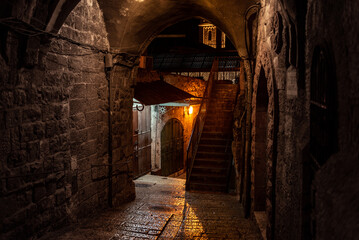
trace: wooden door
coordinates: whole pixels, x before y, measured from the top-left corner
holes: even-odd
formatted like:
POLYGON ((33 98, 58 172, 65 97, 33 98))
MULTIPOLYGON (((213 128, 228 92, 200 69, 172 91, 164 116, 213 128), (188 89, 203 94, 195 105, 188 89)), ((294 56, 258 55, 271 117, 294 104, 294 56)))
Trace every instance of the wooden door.
POLYGON ((133 111, 133 145, 134 149, 133 158, 133 168, 134 176, 138 176, 139 172, 138 167, 138 111, 133 111))
POLYGON ((134 156, 133 160, 134 172, 134 176, 135 178, 143 175, 151 171, 151 107, 145 107, 143 111, 134 111, 133 118, 133 124, 134 156))
POLYGON ((170 119, 166 124, 162 130, 161 135, 161 172, 163 176, 167 176, 172 174, 182 169, 184 164, 183 155, 183 127, 180 121, 176 119, 170 119))

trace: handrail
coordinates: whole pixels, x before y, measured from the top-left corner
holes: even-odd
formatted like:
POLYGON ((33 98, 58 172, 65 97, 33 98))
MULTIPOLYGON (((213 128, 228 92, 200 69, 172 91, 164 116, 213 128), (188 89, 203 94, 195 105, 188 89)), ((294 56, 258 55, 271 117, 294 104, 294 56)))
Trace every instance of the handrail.
POLYGON ((189 142, 187 150, 187 167, 186 182, 186 186, 188 189, 190 176, 192 171, 195 156, 197 152, 199 141, 201 137, 205 121, 206 115, 208 108, 213 85, 214 81, 216 81, 218 77, 218 58, 215 58, 213 62, 212 67, 210 74, 203 97, 193 129, 189 142))
MULTIPOLYGON (((221 70, 220 68, 221 64, 226 65, 226 61, 231 60, 235 60, 237 61, 242 59, 239 57, 216 57, 213 62, 210 74, 202 100, 196 119, 189 142, 187 149, 187 159, 186 166, 187 170, 186 179, 186 188, 188 189, 190 182, 190 178, 194 163, 195 158, 205 122, 207 110, 208 110, 209 104, 211 97, 212 90, 214 82, 218 80, 218 74, 221 70)), ((237 96, 239 89, 239 82, 237 88, 237 96)), ((239 62, 242 64, 242 61, 239 62)))

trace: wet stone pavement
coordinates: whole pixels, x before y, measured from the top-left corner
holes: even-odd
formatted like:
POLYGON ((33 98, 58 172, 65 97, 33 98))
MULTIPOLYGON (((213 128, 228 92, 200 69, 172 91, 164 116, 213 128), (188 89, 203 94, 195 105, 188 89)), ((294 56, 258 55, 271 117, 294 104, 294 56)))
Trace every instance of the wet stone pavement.
POLYGON ((146 175, 136 180, 136 200, 114 209, 110 209, 106 210, 95 217, 82 220, 79 224, 46 235, 41 239, 74 240, 97 239, 123 240, 121 239, 244 239, 253 240, 262 239, 258 227, 250 220, 244 218, 240 205, 236 200, 235 196, 224 194, 213 194, 205 193, 185 192, 185 180, 176 178, 167 178, 158 176, 146 175))

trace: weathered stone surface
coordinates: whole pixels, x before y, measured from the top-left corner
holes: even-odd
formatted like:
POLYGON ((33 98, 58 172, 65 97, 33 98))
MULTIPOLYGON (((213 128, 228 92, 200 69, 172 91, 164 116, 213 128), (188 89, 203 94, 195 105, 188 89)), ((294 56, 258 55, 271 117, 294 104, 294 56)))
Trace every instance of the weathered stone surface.
POLYGON ((46 189, 44 185, 42 184, 38 184, 40 185, 35 185, 33 189, 33 201, 36 203, 44 197, 46 196, 46 189))
POLYGON ((150 239, 193 239, 205 237, 211 239, 261 239, 259 231, 256 225, 249 219, 243 217, 242 208, 237 204, 234 196, 228 195, 195 193, 191 192, 186 193, 184 190, 184 180, 171 178, 163 179, 159 176, 153 176, 147 175, 136 180, 136 190, 138 193, 136 200, 132 202, 109 211, 104 211, 100 215, 96 215, 96 220, 87 218, 84 224, 79 224, 72 230, 65 230, 49 233, 43 239, 66 239, 70 237, 74 238, 83 239, 87 238, 92 239, 102 238, 125 239, 129 238, 150 239), (186 200, 183 199, 186 194, 186 200))
MULTIPOLYGON (((8 43, 12 46, 8 53, 12 60, 7 62, 0 56, 0 67, 9 72, 1 71, 0 80, 8 85, 1 85, 0 98, 1 154, 1 175, 6 172, 6 176, 32 175, 26 178, 20 177, 1 180, 1 193, 10 194, 7 198, 0 197, 2 206, 8 206, 6 211, 1 211, 1 218, 6 224, 1 224, 1 231, 4 235, 4 239, 24 239, 40 233, 51 226, 59 226, 78 217, 76 209, 81 209, 82 216, 99 207, 107 207, 107 171, 97 171, 95 175, 106 179, 95 184, 91 177, 91 164, 107 164, 108 144, 108 100, 107 96, 108 88, 104 70, 103 54, 76 45, 66 40, 52 39, 50 44, 40 45, 37 37, 30 39, 26 45, 18 49, 18 36, 11 35, 13 39, 8 43), (17 50, 26 52, 24 59, 17 50), (21 66, 23 59, 26 67, 21 66), (23 219, 28 219, 25 225, 23 219), (83 173, 78 173, 78 168, 83 173)), ((71 38, 73 41, 86 43, 102 49, 108 49, 107 35, 102 15, 97 2, 83 1, 72 12, 59 32, 62 36, 71 38)), ((27 2, 19 3, 18 9, 34 9, 36 4, 30 7, 27 2)), ((121 114, 126 118, 124 121, 130 129, 131 112, 121 114)), ((131 137, 121 144, 132 144, 131 137)), ((129 95, 121 95, 119 99, 129 98, 129 95)), ((40 15, 47 13, 44 9, 40 15)))

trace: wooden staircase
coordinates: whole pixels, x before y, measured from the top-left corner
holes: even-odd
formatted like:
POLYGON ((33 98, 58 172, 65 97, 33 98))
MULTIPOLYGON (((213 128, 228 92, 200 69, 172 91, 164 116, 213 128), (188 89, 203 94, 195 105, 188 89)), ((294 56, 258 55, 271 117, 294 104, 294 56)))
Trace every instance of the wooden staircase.
POLYGON ((237 90, 237 85, 223 81, 214 81, 205 118, 202 132, 199 137, 197 150, 193 158, 192 168, 187 179, 187 190, 211 191, 220 192, 227 192, 232 156, 231 149, 233 112, 237 90))

